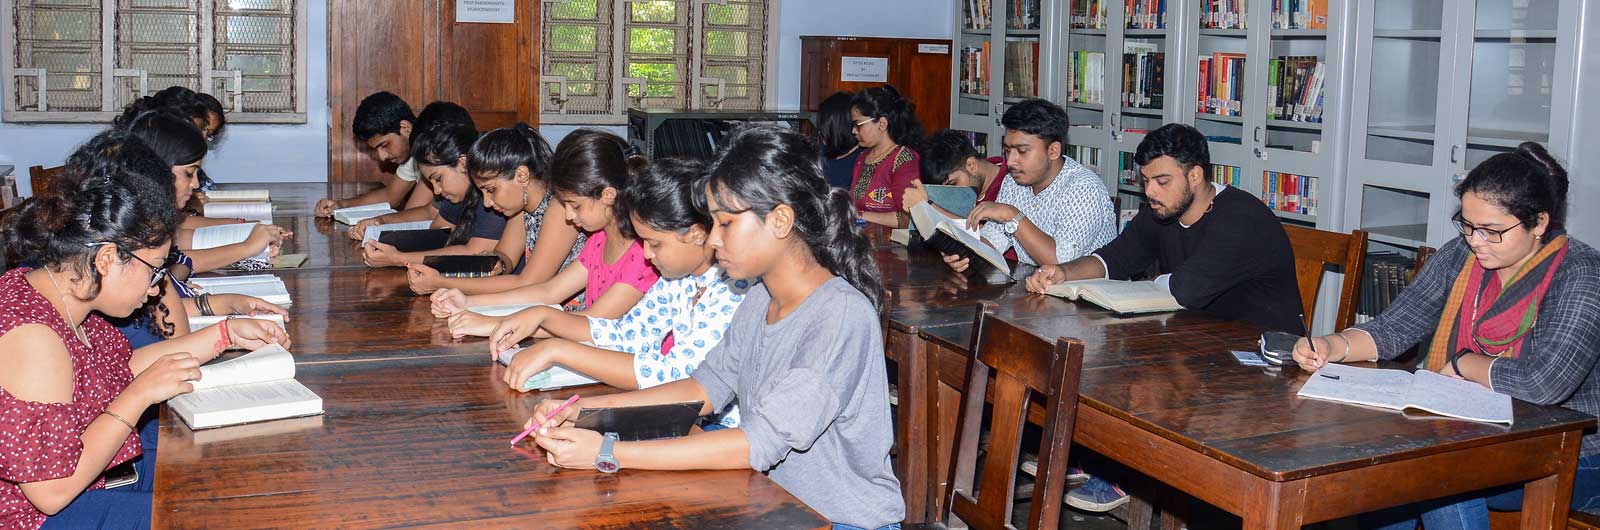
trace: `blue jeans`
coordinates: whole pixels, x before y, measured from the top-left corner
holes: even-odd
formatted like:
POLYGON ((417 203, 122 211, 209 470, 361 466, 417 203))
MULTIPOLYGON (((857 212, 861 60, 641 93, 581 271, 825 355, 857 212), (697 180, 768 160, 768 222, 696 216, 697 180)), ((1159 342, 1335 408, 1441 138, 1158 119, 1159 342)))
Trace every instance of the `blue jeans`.
MULTIPOLYGON (((867 530, 867 529, 840 523, 833 523, 832 530, 867 530)), ((893 524, 886 525, 875 530, 901 530, 901 523, 891 523, 893 524)))
POLYGON ((134 460, 139 480, 134 484, 114 489, 87 490, 56 515, 47 518, 41 529, 144 529, 150 528, 151 520, 158 423, 153 417, 141 427, 140 432, 144 454, 134 460))
MULTIPOLYGON (((1488 510, 1505 511, 1521 510, 1523 491, 1520 485, 1512 485, 1452 497, 1391 508, 1360 516, 1361 528, 1382 530, 1415 530, 1419 518, 1425 530, 1489 530, 1488 510)), ((1580 511, 1600 511, 1600 454, 1579 458, 1570 509, 1580 511)))

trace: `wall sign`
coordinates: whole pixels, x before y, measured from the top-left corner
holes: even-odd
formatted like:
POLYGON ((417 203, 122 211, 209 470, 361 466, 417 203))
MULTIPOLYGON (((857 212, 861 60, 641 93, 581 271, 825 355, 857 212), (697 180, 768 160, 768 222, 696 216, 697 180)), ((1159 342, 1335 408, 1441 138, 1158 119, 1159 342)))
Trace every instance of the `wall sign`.
POLYGON ((456 23, 497 23, 508 24, 515 23, 515 0, 456 0, 456 23))
POLYGON ((843 56, 841 60, 841 81, 848 82, 888 82, 888 59, 875 57, 859 57, 843 56))

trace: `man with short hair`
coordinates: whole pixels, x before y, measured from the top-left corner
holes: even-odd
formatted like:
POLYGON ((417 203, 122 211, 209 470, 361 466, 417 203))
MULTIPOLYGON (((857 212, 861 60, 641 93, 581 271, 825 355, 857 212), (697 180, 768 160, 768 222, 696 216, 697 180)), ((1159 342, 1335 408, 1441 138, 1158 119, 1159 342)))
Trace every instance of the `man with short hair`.
POLYGON ((417 120, 408 104, 398 96, 385 91, 375 93, 364 98, 357 107, 352 125, 355 138, 374 151, 375 157, 381 162, 395 165, 395 172, 385 175, 384 186, 352 198, 344 199, 325 198, 318 201, 313 211, 317 217, 328 217, 337 209, 379 203, 387 203, 396 210, 405 210, 430 203, 434 197, 428 189, 415 186, 420 174, 410 154, 410 139, 417 120))

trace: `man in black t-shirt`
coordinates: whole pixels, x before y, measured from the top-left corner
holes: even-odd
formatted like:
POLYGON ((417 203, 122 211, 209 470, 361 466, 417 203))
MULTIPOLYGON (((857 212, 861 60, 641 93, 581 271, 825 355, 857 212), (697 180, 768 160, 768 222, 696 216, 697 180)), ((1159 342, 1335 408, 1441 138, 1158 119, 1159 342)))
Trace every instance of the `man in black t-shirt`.
POLYGON ((1206 138, 1197 130, 1184 124, 1168 124, 1148 134, 1138 147, 1135 157, 1148 201, 1116 239, 1089 255, 1061 265, 1043 267, 1028 280, 1028 288, 1036 293, 1063 281, 1098 278, 1125 280, 1156 267, 1156 282, 1167 288, 1182 307, 1296 334, 1305 332, 1291 246, 1278 218, 1256 197, 1242 190, 1209 182, 1210 164, 1206 138))

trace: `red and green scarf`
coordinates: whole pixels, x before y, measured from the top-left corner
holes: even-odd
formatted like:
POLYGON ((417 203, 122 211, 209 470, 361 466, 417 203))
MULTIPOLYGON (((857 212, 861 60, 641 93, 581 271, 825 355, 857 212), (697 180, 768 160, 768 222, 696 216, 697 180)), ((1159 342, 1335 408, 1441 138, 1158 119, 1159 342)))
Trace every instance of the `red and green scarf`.
POLYGON ((1427 369, 1437 371, 1447 364, 1450 354, 1465 349, 1492 356, 1518 357, 1524 339, 1536 322, 1539 306, 1568 250, 1568 237, 1563 234, 1553 238, 1504 284, 1498 281, 1494 272, 1481 266, 1475 256, 1470 254, 1452 286, 1425 362, 1427 369))

